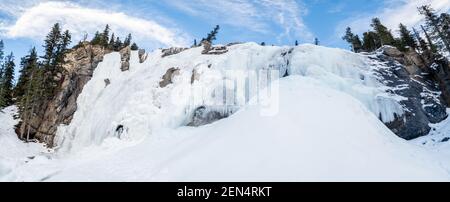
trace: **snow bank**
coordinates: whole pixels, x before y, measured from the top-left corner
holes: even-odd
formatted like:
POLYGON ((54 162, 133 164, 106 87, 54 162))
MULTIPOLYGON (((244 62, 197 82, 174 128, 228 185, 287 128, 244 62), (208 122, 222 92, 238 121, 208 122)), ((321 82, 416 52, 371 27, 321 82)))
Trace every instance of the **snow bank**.
MULTIPOLYGON (((338 49, 334 49, 311 45, 303 45, 296 47, 284 47, 260 46, 254 43, 247 43, 228 47, 228 52, 221 55, 201 55, 202 47, 189 49, 178 54, 162 58, 160 50, 151 53, 143 64, 139 63, 137 52, 131 52, 130 71, 120 72, 120 55, 116 53, 106 55, 103 62, 98 66, 91 81, 90 80, 77 100, 78 108, 70 125, 59 127, 56 141, 59 147, 59 151, 78 151, 85 147, 92 145, 100 145, 106 138, 118 138, 138 141, 152 134, 157 130, 163 128, 175 128, 186 125, 197 107, 219 100, 215 93, 220 91, 233 92, 234 88, 224 87, 224 83, 233 83, 237 86, 248 84, 236 81, 243 76, 249 78, 249 72, 265 70, 277 70, 280 76, 294 74, 313 79, 326 86, 348 94, 359 100, 372 112, 386 122, 392 121, 396 115, 403 115, 403 109, 398 103, 398 98, 386 93, 387 87, 378 82, 373 73, 373 65, 367 57, 338 49), (158 84, 170 68, 176 68, 178 71, 171 84, 163 88, 158 84), (236 74, 229 74, 230 70, 241 72, 236 74), (109 80, 110 84, 106 85, 105 79, 109 80)), ((244 95, 237 93, 230 105, 218 106, 214 107, 227 113, 231 113, 246 105, 252 96, 248 93, 244 95)), ((329 114, 317 105, 317 112, 323 114, 329 114)))
POLYGON ((13 117, 17 114, 17 109, 15 106, 11 106, 4 109, 0 113, 0 181, 7 180, 6 176, 12 172, 15 168, 29 160, 28 158, 39 154, 44 148, 42 144, 31 143, 27 144, 19 140, 16 135, 14 131, 14 127, 19 121, 13 117))
MULTIPOLYGON (((197 128, 185 127, 158 130, 138 144, 100 155, 94 147, 73 159, 55 160, 44 166, 40 160, 34 166, 32 161, 27 170, 37 174, 21 180, 45 179, 45 181, 449 181, 448 172, 444 169, 423 149, 397 137, 357 100, 347 94, 331 89, 325 84, 310 78, 294 76, 280 80, 280 104, 279 113, 274 116, 265 117, 260 115, 261 106, 246 106, 232 116, 209 125, 197 128), (52 163, 59 165, 57 170, 52 163)), ((121 145, 117 140, 114 144, 121 145)))

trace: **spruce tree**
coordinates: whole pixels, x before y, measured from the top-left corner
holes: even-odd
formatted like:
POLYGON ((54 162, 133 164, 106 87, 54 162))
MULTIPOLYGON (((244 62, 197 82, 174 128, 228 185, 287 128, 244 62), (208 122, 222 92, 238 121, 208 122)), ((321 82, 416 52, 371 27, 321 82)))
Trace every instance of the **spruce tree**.
POLYGON ((426 29, 422 24, 421 27, 421 28, 424 33, 425 36, 429 45, 431 53, 435 54, 439 51, 436 49, 438 49, 436 45, 434 44, 432 39, 430 35, 428 33, 426 29))
POLYGON ((14 72, 15 66, 13 53, 11 52, 12 53, 5 58, 5 59, 3 71, 2 80, 0 88, 1 88, 0 93, 1 93, 0 97, 2 97, 2 102, 0 106, 0 108, 4 108, 5 107, 13 104, 13 97, 14 77, 14 72))
POLYGON ((115 35, 116 34, 112 33, 111 38, 108 45, 108 49, 113 50, 114 49, 115 39, 115 35))
POLYGON ((427 26, 428 30, 425 32, 430 31, 429 36, 431 40, 441 40, 444 47, 446 51, 450 53, 450 46, 449 33, 444 32, 442 29, 442 25, 441 20, 434 12, 430 5, 425 5, 420 7, 419 8, 419 12, 423 15, 425 16, 427 26))
POLYGON ((135 43, 132 44, 130 49, 134 51, 140 50, 139 49, 139 48, 137 44, 135 43))
POLYGON ((216 27, 208 34, 206 39, 205 40, 210 43, 212 44, 213 41, 216 40, 217 35, 220 28, 219 24, 218 26, 217 24, 216 27))
POLYGON ((2 88, 4 81, 4 68, 3 61, 4 51, 3 53, 4 45, 3 40, 0 40, 0 110, 4 107, 1 107, 6 105, 5 100, 3 93, 3 88, 2 88))
POLYGON ((123 43, 123 47, 127 47, 131 45, 131 42, 132 38, 131 34, 128 34, 123 43))
POLYGON ((94 36, 92 40, 91 39, 91 44, 94 45, 101 45, 102 38, 101 37, 100 33, 97 31, 94 36))
POLYGON ((406 47, 410 47, 414 49, 415 49, 418 47, 413 35, 412 34, 407 28, 405 25, 401 24, 399 26, 400 39, 399 44, 399 49, 405 51, 407 50, 406 47))
POLYGON ((21 59, 21 64, 20 62, 21 70, 19 71, 20 75, 18 81, 14 90, 14 95, 19 101, 23 95, 24 95, 29 83, 31 82, 33 72, 38 68, 38 56, 35 48, 34 47, 28 52, 30 53, 22 58, 21 59))
POLYGON ((122 49, 123 45, 123 44, 118 36, 115 41, 114 47, 114 51, 120 51, 122 49))
POLYGON ((101 35, 101 40, 100 45, 101 45, 106 48, 107 46, 108 48, 110 28, 108 24, 105 27, 105 28, 101 35))
POLYGON ((377 34, 371 31, 363 33, 363 42, 362 49, 365 51, 370 52, 374 51, 378 48, 381 47, 381 43, 380 42, 377 34))
MULTIPOLYGON (((395 40, 392 34, 388 28, 383 25, 379 19, 380 18, 374 18, 373 20, 372 18, 372 23, 371 25, 375 32, 379 38, 381 45, 380 47, 384 45, 393 45, 395 44, 395 40)), ((378 46, 377 48, 379 48, 378 46)))
POLYGON ((315 38, 314 43, 315 45, 319 45, 320 42, 318 38, 315 38))
POLYGON ((346 31, 345 35, 341 38, 346 41, 350 44, 350 46, 353 52, 360 52, 362 47, 362 43, 358 35, 354 35, 350 27, 348 27, 347 26, 346 31))
POLYGON ((51 98, 54 94, 59 84, 59 79, 58 81, 57 75, 62 72, 62 66, 64 63, 64 57, 67 51, 68 46, 71 41, 71 37, 70 32, 66 31, 62 34, 58 23, 53 26, 53 27, 49 34, 46 37, 44 46, 45 52, 44 56, 42 56, 43 70, 44 77, 43 80, 43 86, 45 87, 42 95, 42 99, 47 99, 51 98))

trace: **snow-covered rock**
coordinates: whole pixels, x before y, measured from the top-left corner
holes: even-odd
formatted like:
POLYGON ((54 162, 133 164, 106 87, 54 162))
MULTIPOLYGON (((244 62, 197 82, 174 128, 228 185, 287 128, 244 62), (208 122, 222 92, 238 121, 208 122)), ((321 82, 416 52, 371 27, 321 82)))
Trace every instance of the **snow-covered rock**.
MULTIPOLYGON (((106 55, 95 71, 93 77, 87 84, 77 100, 78 108, 71 123, 67 126, 59 126, 56 143, 63 150, 77 150, 93 144, 101 144, 103 140, 114 136, 119 125, 125 128, 125 135, 128 139, 137 140, 149 135, 159 128, 175 128, 188 124, 197 108, 222 98, 217 96, 217 92, 223 91, 235 93, 235 99, 226 105, 214 105, 215 110, 227 113, 231 113, 246 105, 253 95, 247 92, 235 92, 236 88, 232 85, 224 86, 226 82, 241 86, 248 85, 251 73, 274 70, 272 77, 263 79, 274 80, 281 76, 292 75, 300 75, 304 77, 312 78, 329 87, 348 94, 357 99, 384 122, 388 123, 403 115, 405 110, 399 101, 406 98, 387 92, 391 88, 379 81, 375 70, 381 68, 390 68, 382 63, 374 64, 369 57, 342 50, 310 45, 304 45, 296 47, 277 47, 263 46, 253 43, 247 43, 227 47, 228 52, 220 55, 202 55, 203 47, 192 48, 171 56, 163 57, 160 50, 149 54, 145 62, 140 63, 137 51, 131 52, 130 69, 124 72, 120 71, 121 63, 120 53, 113 53, 106 55), (176 77, 171 78, 163 88, 160 84, 169 69, 178 69, 176 77), (194 71, 198 80, 192 81, 194 71), (110 81, 109 85, 105 87, 105 79, 110 81)), ((327 112, 317 108, 316 110, 326 116, 327 112)))

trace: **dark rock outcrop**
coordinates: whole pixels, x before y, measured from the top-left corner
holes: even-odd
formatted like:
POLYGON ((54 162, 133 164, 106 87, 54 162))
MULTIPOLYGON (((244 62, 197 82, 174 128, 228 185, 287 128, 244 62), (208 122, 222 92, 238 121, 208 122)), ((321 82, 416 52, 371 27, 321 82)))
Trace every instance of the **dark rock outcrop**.
POLYGON ((369 56, 372 60, 380 62, 390 68, 378 68, 375 70, 377 75, 381 78, 380 81, 393 89, 391 93, 404 97, 400 102, 403 107, 405 112, 402 116, 398 116, 394 121, 385 124, 400 137, 408 140, 427 135, 431 129, 429 123, 437 123, 443 120, 447 117, 446 108, 447 107, 440 92, 441 90, 432 77, 431 78, 425 70, 427 69, 426 64, 415 51, 411 51, 403 53, 392 47, 386 46, 377 51, 377 53, 369 56))
POLYGON ((224 118, 226 118, 229 116, 228 115, 221 112, 209 109, 203 106, 199 107, 194 111, 194 112, 193 116, 191 120, 187 125, 188 126, 196 127, 205 125, 210 124, 224 118))
POLYGON ((162 58, 173 55, 177 54, 188 49, 189 48, 185 48, 171 47, 173 48, 163 49, 162 50, 162 56, 161 56, 162 58))

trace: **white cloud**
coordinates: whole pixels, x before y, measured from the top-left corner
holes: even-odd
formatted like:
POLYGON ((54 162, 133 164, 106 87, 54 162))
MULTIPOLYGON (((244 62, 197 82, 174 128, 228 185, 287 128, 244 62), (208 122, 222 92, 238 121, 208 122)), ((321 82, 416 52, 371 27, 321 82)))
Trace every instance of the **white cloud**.
POLYGON ((366 15, 361 15, 353 17, 342 22, 338 25, 336 30, 338 34, 342 35, 345 29, 345 27, 349 26, 357 33, 361 33, 366 31, 370 29, 371 19, 374 17, 379 17, 382 22, 396 34, 397 29, 399 24, 402 23, 410 27, 416 26, 423 22, 423 16, 419 14, 417 8, 423 5, 430 5, 438 12, 446 12, 450 10, 450 0, 387 0, 383 9, 382 9, 377 12, 366 15))
POLYGON ((251 31, 263 34, 273 34, 278 31, 276 28, 283 30, 281 34, 277 33, 279 40, 297 38, 310 41, 313 37, 313 35, 303 21, 302 17, 307 14, 307 10, 300 1, 292 0, 212 0, 174 0, 167 2, 172 6, 191 15, 201 17, 212 22, 220 22, 224 24, 245 29, 251 31))
POLYGON ((108 23, 115 33, 123 37, 128 33, 132 33, 136 40, 144 46, 155 48, 162 46, 175 46, 186 45, 187 41, 185 35, 176 30, 165 27, 153 21, 131 16, 121 12, 115 12, 98 9, 86 8, 74 3, 64 2, 53 2, 44 2, 38 3, 26 9, 18 10, 19 12, 12 21, 0 23, 0 30, 4 36, 12 38, 24 37, 38 39, 42 39, 49 30, 52 25, 57 22, 61 23, 64 29, 69 29, 72 33, 75 39, 79 41, 85 33, 93 34, 96 31, 103 28, 108 23))

